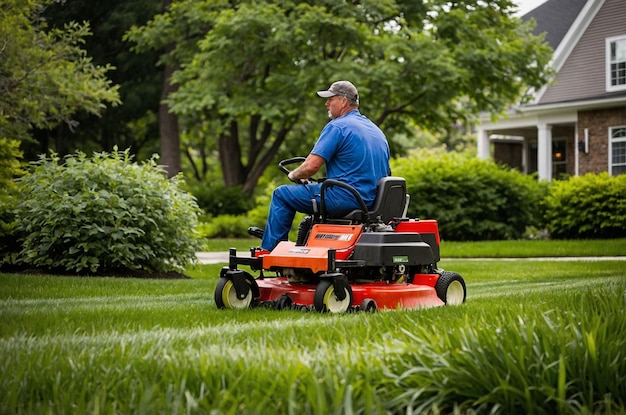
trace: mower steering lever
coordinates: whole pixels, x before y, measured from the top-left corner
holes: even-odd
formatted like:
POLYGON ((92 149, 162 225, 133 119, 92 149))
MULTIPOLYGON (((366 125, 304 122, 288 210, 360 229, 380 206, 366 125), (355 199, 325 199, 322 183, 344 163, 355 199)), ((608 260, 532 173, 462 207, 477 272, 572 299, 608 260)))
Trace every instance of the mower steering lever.
POLYGON ((281 171, 287 175, 291 172, 290 171, 286 166, 291 164, 300 163, 304 162, 307 158, 299 156, 301 157, 295 157, 283 160, 279 162, 278 166, 281 171))
MULTIPOLYGON (((303 163, 307 158, 299 156, 283 160, 279 162, 278 166, 281 171, 287 175, 292 171, 285 166, 297 163, 303 163)), ((312 182, 321 182, 325 179, 317 179, 312 177, 306 180, 294 180, 293 182, 297 184, 306 184, 312 182)))

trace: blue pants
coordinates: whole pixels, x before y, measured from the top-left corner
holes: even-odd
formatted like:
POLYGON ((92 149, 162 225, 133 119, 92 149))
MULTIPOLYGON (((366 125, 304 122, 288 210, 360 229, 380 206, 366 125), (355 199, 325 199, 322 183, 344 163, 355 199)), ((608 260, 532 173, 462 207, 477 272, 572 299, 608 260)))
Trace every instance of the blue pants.
MULTIPOLYGON (((313 214, 313 204, 311 200, 315 199, 319 209, 321 183, 305 184, 281 185, 273 191, 268 219, 264 232, 260 248, 270 251, 281 241, 287 240, 296 212, 313 214)), ((324 201, 326 213, 334 217, 340 217, 360 207, 352 195, 344 189, 333 186, 326 189, 324 201)))

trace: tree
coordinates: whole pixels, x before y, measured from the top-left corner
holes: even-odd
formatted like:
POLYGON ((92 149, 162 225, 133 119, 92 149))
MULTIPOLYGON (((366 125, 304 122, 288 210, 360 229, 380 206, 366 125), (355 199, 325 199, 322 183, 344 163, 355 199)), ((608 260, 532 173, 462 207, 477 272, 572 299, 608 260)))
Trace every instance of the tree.
POLYGON ((93 151, 111 151, 114 146, 132 149, 139 159, 146 159, 158 151, 158 139, 157 116, 161 86, 162 71, 156 65, 158 58, 157 53, 138 55, 132 52, 122 38, 124 33, 134 24, 144 24, 162 9, 160 0, 137 0, 130 2, 122 0, 110 0, 106 2, 57 1, 48 5, 41 14, 50 28, 63 29, 64 25, 73 21, 89 21, 91 34, 84 39, 83 48, 93 60, 94 65, 104 66, 108 64, 115 68, 106 74, 114 85, 119 85, 119 95, 123 105, 109 106, 97 115, 79 111, 72 117, 78 125, 71 130, 62 124, 51 130, 35 130, 33 136, 37 142, 24 147, 28 159, 34 159, 34 156, 52 149, 61 155, 69 154, 78 149, 89 153, 93 151))
POLYGON ((261 174, 281 150, 288 137, 311 144, 323 122, 324 110, 314 92, 339 79, 351 79, 360 90, 363 111, 386 131, 389 137, 408 131, 409 121, 429 130, 445 129, 456 122, 471 119, 480 111, 500 112, 511 103, 522 100, 529 89, 541 87, 551 75, 546 68, 552 53, 542 38, 531 35, 532 26, 514 17, 515 7, 511 0, 424 1, 405 0, 299 1, 203 0, 178 0, 145 26, 132 28, 127 37, 138 44, 138 50, 163 49, 174 41, 177 46, 163 58, 175 60, 181 66, 171 77, 178 87, 168 98, 172 110, 180 116, 182 128, 201 142, 214 136, 226 186, 242 185, 245 192, 252 192, 261 174), (316 115, 307 113, 309 107, 316 115))
POLYGON ((49 28, 41 15, 51 0, 5 0, 0 7, 0 138, 29 140, 32 128, 49 129, 63 123, 71 129, 77 126, 73 116, 79 109, 99 116, 107 104, 116 105, 120 103, 118 89, 105 75, 113 68, 108 65, 95 65, 81 46, 90 32, 89 23, 68 22, 63 28, 49 28))
MULTIPOLYGON (((161 153, 162 161, 167 171, 168 177, 173 177, 181 171, 180 138, 178 121, 178 117, 170 109, 167 99, 170 95, 176 91, 177 86, 171 82, 172 74, 176 71, 177 67, 176 63, 165 63, 163 72, 161 96, 159 108, 159 129, 161 140, 161 153)), ((166 8, 171 4, 171 0, 163 0, 163 7, 166 8)), ((172 43, 166 47, 166 51, 170 51, 175 47, 172 43)))

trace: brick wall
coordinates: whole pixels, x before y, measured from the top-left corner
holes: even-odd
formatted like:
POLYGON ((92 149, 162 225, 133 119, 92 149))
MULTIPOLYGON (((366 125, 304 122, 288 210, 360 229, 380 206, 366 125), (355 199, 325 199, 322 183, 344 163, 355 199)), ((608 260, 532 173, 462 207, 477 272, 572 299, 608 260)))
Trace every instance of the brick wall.
POLYGON ((589 153, 579 152, 579 171, 580 175, 588 173, 596 173, 608 171, 609 129, 611 127, 626 126, 626 107, 619 107, 619 108, 585 111, 578 112, 578 139, 583 142, 585 135, 584 131, 587 127, 589 138, 589 153))

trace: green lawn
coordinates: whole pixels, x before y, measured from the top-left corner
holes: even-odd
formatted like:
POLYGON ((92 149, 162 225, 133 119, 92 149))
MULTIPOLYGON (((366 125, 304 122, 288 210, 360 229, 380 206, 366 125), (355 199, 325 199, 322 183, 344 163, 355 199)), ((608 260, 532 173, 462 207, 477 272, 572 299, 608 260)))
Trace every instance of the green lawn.
POLYGON ((626 261, 479 261, 443 259, 441 267, 464 275, 468 291, 467 303, 457 307, 337 315, 261 309, 239 310, 216 310, 212 297, 221 265, 197 265, 188 270, 191 280, 152 280, 109 278, 80 278, 0 274, 0 391, 0 413, 120 413, 283 414, 467 412, 534 413, 624 413, 626 409, 626 261))
POLYGON ((443 241, 441 245, 442 258, 449 257, 465 258, 488 257, 502 258, 507 257, 515 258, 536 257, 563 257, 626 256, 626 238, 608 240, 528 240, 494 241, 465 242, 443 241))

